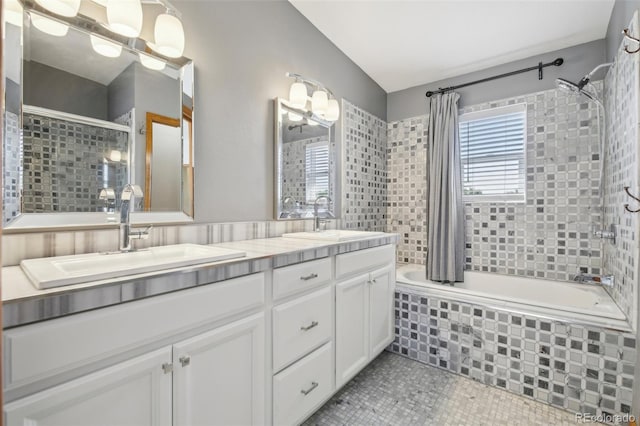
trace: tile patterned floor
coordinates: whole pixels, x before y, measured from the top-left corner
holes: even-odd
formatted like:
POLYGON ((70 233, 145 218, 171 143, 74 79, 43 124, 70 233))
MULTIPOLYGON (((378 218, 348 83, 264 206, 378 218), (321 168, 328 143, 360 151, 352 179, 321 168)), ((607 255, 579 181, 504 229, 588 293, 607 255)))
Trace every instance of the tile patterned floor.
POLYGON ((577 425, 573 414, 499 389, 489 387, 481 383, 387 352, 383 353, 349 383, 306 422, 305 426, 319 425, 326 426, 349 425, 390 425, 394 426, 407 425, 456 425, 544 425, 577 425))

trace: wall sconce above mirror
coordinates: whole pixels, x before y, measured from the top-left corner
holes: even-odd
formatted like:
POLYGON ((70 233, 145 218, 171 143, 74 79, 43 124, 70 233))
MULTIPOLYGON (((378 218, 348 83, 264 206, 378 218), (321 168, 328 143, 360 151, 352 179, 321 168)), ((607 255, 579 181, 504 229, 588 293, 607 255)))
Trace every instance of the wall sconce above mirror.
POLYGON ((287 73, 287 77, 295 79, 290 88, 288 104, 293 108, 309 112, 325 121, 331 123, 337 121, 340 116, 340 111, 338 101, 330 90, 317 80, 306 78, 298 74, 292 73, 287 73))

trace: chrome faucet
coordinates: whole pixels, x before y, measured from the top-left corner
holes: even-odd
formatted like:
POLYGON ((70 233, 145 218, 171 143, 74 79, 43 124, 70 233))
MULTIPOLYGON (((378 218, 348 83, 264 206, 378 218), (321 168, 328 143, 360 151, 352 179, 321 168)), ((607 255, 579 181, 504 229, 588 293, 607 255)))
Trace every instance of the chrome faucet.
MULTIPOLYGON (((319 206, 319 202, 322 200, 326 200, 327 204, 327 208, 330 202, 331 204, 331 199, 327 196, 320 196, 315 199, 314 204, 314 231, 316 232, 320 232, 320 227, 319 206)), ((328 208, 325 214, 328 217, 333 217, 328 208)))
POLYGON ((120 215, 120 227, 119 250, 122 252, 128 252, 133 251, 131 244, 131 239, 147 239, 152 226, 147 227, 145 230, 139 231, 132 231, 130 221, 130 216, 131 206, 136 197, 142 197, 143 193, 141 189, 138 185, 127 184, 123 189, 121 196, 120 215))
POLYGON ((601 285, 605 287, 613 288, 615 280, 613 275, 598 275, 592 274, 580 273, 574 276, 574 281, 586 284, 601 285))

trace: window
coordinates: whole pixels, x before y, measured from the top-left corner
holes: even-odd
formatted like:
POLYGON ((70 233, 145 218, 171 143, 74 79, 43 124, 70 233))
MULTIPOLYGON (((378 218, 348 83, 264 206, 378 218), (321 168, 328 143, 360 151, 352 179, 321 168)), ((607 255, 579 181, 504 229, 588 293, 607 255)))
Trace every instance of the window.
POLYGON ((500 108, 464 114, 460 117, 459 132, 461 153, 463 198, 468 201, 525 201, 525 173, 526 105, 519 104, 500 108))
POLYGON ((305 148, 305 171, 306 193, 306 199, 307 203, 312 203, 320 196, 328 196, 329 192, 329 143, 325 141, 308 144, 305 148))

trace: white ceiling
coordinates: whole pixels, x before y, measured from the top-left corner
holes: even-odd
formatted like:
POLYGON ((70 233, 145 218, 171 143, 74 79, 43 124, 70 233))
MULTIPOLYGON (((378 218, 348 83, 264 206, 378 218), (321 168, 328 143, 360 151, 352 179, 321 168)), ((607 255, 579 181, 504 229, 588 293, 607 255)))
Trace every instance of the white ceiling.
POLYGON ((288 0, 313 24, 384 89, 391 92, 452 77, 587 42, 604 38, 615 0, 503 0, 499 1, 469 0, 288 0))

